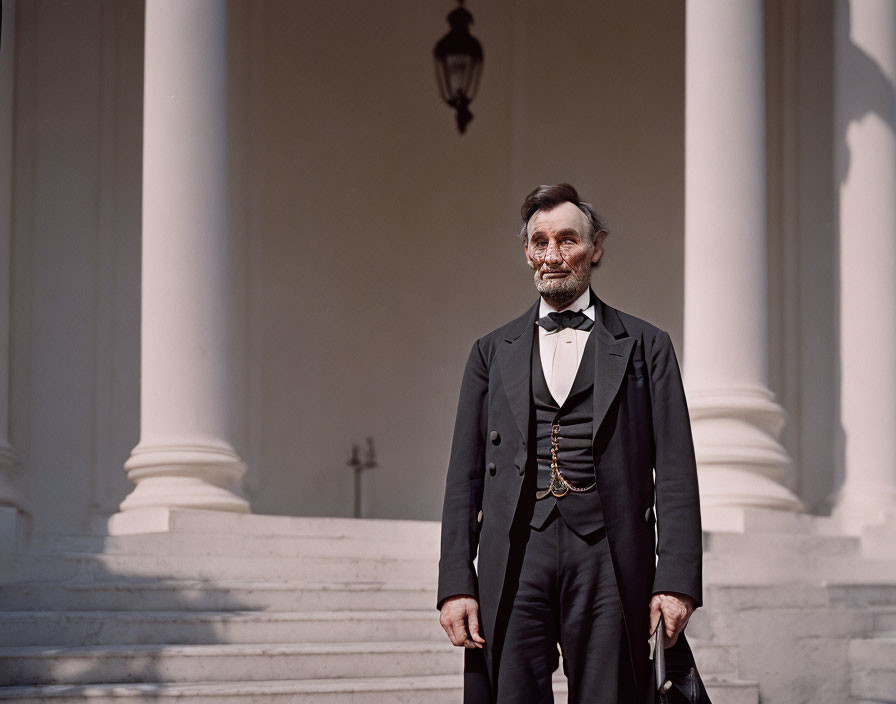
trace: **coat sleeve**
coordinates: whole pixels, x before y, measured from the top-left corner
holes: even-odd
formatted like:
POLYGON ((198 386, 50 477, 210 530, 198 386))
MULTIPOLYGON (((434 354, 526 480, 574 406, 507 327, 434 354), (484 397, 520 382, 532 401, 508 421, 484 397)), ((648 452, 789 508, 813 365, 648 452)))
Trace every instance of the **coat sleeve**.
POLYGON ((485 427, 487 419, 488 385, 488 369, 478 340, 472 347, 463 375, 445 488, 441 528, 441 551, 439 565, 437 608, 450 596, 464 594, 478 597, 478 585, 473 561, 478 547, 477 515, 481 507, 484 475, 485 427))
POLYGON ((694 598, 698 606, 702 605, 702 532, 696 462, 689 415, 680 369, 668 332, 659 329, 652 343, 650 366, 652 412, 655 448, 655 483, 657 526, 657 562, 653 592, 677 592, 689 595, 694 598))

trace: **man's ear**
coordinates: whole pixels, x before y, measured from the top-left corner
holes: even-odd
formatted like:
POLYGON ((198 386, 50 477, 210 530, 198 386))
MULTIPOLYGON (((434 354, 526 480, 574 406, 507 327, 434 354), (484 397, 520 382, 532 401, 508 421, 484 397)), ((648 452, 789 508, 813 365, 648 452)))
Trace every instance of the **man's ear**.
POLYGON ((602 246, 607 234, 606 230, 601 230, 594 236, 594 248, 591 259, 592 265, 596 265, 602 254, 602 246))

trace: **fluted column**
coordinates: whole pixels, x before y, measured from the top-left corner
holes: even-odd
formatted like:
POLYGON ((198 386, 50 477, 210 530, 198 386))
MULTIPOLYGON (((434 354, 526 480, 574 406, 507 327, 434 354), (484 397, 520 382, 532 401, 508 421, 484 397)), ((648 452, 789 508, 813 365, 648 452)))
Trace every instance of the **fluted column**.
POLYGON ((686 14, 686 175, 684 359, 686 385, 698 464, 704 529, 736 528, 743 509, 751 507, 800 510, 800 501, 783 485, 793 464, 778 440, 786 417, 768 387, 766 221, 765 102, 762 0, 688 0, 686 14))
POLYGON ((230 444, 235 406, 234 301, 235 280, 227 218, 227 0, 150 0, 146 1, 143 172, 141 438, 124 467, 136 485, 109 524, 113 533, 158 528, 168 509, 185 507, 245 512, 250 509, 240 486, 246 466, 230 444))
POLYGON ((845 443, 845 480, 837 496, 835 512, 847 530, 858 530, 864 525, 881 522, 896 506, 896 289, 896 3, 891 0, 854 0, 837 4, 835 51, 835 148, 839 196, 841 416, 845 443))
MULTIPOLYGON (((11 332, 10 328, 12 229, 13 157, 14 83, 14 40, 15 4, 12 0, 2 0, 2 27, 0 31, 0 105, 7 106, 0 111, 0 508, 5 507, 13 509, 6 518, 14 518, 17 511, 26 512, 25 500, 20 488, 18 473, 21 463, 10 442, 9 433, 9 398, 11 332)), ((4 531, 11 525, 8 519, 0 519, 0 531, 4 531)))

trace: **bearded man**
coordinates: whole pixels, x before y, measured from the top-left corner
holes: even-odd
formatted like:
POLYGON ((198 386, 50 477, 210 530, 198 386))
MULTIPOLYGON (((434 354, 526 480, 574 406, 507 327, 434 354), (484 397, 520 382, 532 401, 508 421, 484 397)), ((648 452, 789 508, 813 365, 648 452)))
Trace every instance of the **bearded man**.
MULTIPOLYGON (((473 343, 463 376, 444 496, 437 605, 441 623, 454 645, 465 647, 465 702, 552 703, 552 673, 558 668, 560 649, 570 704, 650 703, 654 697, 648 639, 663 614, 668 651, 694 664, 683 630, 692 612, 702 604, 702 539, 696 466, 688 413, 678 362, 667 331, 601 301, 590 287, 592 269, 599 264, 607 232, 596 212, 569 184, 537 187, 522 204, 521 244, 540 297, 524 314, 473 343)), ((694 671, 704 701, 706 692, 694 671)))

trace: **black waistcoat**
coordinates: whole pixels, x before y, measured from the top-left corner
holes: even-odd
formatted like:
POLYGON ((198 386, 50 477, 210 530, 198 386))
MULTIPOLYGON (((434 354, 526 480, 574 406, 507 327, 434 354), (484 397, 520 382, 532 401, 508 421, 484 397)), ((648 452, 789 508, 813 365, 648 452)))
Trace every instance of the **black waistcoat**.
MULTIPOLYGON (((567 399, 560 407, 550 392, 544 375, 539 348, 540 333, 537 329, 533 342, 531 388, 536 423, 537 453, 537 489, 546 488, 550 482, 550 447, 551 427, 554 422, 559 423, 558 466, 564 476, 577 486, 588 486, 595 481, 593 458, 593 401, 595 354, 595 334, 589 334, 574 381, 567 399)), ((530 525, 540 529, 556 504, 563 519, 577 534, 585 535, 601 528, 604 524, 600 499, 596 487, 586 492, 569 492, 558 498, 551 495, 536 501, 530 525)))

